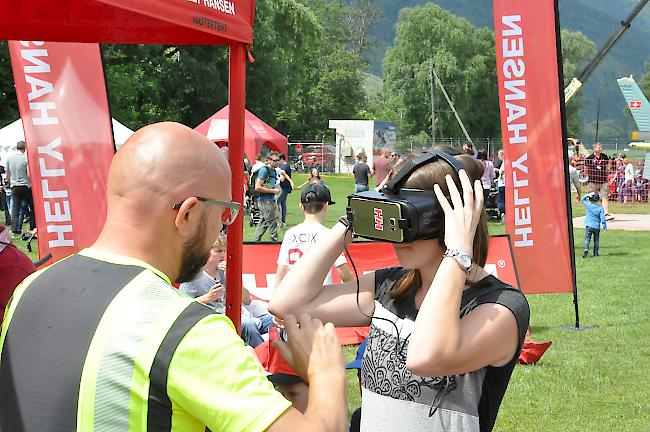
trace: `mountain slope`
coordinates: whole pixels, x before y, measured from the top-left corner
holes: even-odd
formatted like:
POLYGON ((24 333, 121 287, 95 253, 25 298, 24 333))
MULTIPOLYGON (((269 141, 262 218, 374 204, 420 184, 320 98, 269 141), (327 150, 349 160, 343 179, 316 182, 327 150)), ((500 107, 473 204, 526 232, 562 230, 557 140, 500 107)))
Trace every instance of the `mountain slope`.
MULTIPOLYGON (((583 118, 588 122, 595 120, 597 100, 601 98, 601 119, 608 118, 614 120, 626 130, 632 129, 633 125, 625 112, 626 106, 616 83, 615 79, 632 74, 639 78, 644 70, 644 62, 650 58, 650 6, 646 6, 626 33, 589 78, 584 88, 583 118)), ((560 22, 562 27, 570 30, 582 32, 600 48, 617 28, 619 24, 637 4, 637 0, 560 0, 560 22)), ((387 48, 393 44, 395 26, 400 9, 425 4, 425 0, 384 0, 381 6, 385 15, 384 20, 376 25, 373 34, 378 43, 376 49, 369 53, 368 57, 371 63, 371 68, 374 73, 381 74, 381 61, 387 48)), ((464 17, 477 26, 493 28, 492 0, 438 0, 433 2, 455 14, 464 17)))

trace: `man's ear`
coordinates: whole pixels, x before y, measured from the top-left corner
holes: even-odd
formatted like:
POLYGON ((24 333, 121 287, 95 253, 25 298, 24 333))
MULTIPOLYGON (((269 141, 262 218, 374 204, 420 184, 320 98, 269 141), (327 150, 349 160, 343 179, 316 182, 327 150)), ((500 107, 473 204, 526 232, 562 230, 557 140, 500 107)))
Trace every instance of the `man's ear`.
POLYGON ((195 219, 196 220, 201 217, 198 206, 198 201, 196 197, 190 197, 182 202, 174 221, 176 228, 181 236, 182 237, 190 237, 194 232, 195 219))

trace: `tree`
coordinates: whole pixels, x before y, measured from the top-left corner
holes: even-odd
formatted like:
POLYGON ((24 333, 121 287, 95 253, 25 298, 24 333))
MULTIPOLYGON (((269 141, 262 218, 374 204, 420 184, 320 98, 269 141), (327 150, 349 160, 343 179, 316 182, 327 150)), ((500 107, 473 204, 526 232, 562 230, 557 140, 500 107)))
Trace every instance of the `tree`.
MULTIPOLYGON (((492 31, 475 27, 466 20, 455 16, 431 3, 419 7, 402 9, 397 25, 394 47, 389 49, 384 60, 384 87, 382 92, 384 99, 375 106, 375 112, 391 113, 390 119, 397 122, 401 134, 406 136, 431 131, 430 66, 434 66, 471 136, 499 136, 500 130, 494 39, 492 31)), ((442 110, 437 114, 439 127, 445 136, 462 136, 462 131, 439 93, 438 107, 442 110)))
POLYGON ((365 55, 368 49, 373 47, 377 41, 369 35, 373 28, 384 16, 378 0, 334 0, 330 1, 320 0, 305 0, 311 9, 319 16, 327 38, 343 44, 352 52, 361 56, 365 55))
POLYGON ((20 115, 18 109, 13 77, 10 58, 7 42, 5 41, 0 41, 0 128, 10 123, 19 118, 20 115))
MULTIPOLYGON (((254 43, 250 50, 256 61, 247 65, 247 108, 282 133, 302 137, 312 137, 326 132, 329 118, 354 118, 365 107, 361 71, 365 65, 360 56, 346 48, 346 42, 330 36, 323 28, 343 28, 343 15, 330 15, 333 6, 323 0, 257 0, 255 10, 254 43)), ((111 114, 130 128, 137 129, 149 123, 168 120, 180 122, 193 127, 228 103, 228 48, 218 46, 104 45, 102 49, 111 114)), ((0 120, 7 124, 18 116, 8 51, 4 42, 0 49, 0 120)))
MULTIPOLYGON (((226 104, 228 99, 228 51, 226 47, 204 46, 181 46, 177 47, 132 45, 113 45, 104 47, 104 57, 107 70, 109 97, 114 115, 130 127, 137 128, 154 121, 169 120, 179 121, 190 126, 194 126, 226 104)), ((320 42, 322 33, 320 24, 311 10, 298 0, 259 0, 256 5, 253 53, 256 62, 247 66, 247 108, 274 127, 278 126, 277 112, 293 104, 296 97, 296 88, 307 76, 306 64, 310 53, 320 42)))
POLYGON ((328 123, 329 119, 356 118, 365 103, 363 89, 362 60, 358 55, 349 51, 343 45, 333 48, 329 47, 314 50, 310 54, 307 66, 308 72, 305 80, 299 85, 294 103, 283 108, 278 114, 279 124, 284 126, 286 130, 291 130, 293 136, 309 139, 326 134, 328 130, 328 123))
MULTIPOLYGON (((580 69, 585 66, 586 62, 592 59, 596 52, 596 45, 582 33, 561 29, 562 54, 562 58, 564 74, 564 88, 568 85, 572 78, 577 77, 580 69)), ((576 94, 566 106, 567 128, 568 136, 579 137, 582 131, 583 125, 583 119, 581 113, 583 102, 581 94, 576 94)))

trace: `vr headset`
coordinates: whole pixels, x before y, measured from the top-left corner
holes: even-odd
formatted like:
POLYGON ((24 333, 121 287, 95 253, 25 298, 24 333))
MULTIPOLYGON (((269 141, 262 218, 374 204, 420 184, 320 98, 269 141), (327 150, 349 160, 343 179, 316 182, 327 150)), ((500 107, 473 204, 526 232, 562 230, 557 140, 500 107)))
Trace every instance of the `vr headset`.
POLYGON ((385 241, 395 243, 409 243, 417 240, 439 238, 444 234, 444 213, 433 191, 403 188, 403 184, 407 181, 411 174, 424 165, 440 160, 444 161, 452 167, 456 173, 465 168, 461 163, 448 153, 437 151, 430 151, 407 163, 386 186, 381 192, 371 191, 358 193, 348 196, 347 217, 355 234, 366 239, 385 241))

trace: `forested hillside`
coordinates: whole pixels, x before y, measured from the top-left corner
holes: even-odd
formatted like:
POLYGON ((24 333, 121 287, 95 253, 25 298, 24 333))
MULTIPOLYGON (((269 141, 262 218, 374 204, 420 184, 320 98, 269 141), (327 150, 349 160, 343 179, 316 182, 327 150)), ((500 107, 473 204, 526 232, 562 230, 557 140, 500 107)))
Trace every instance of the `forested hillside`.
MULTIPOLYGON (((625 111, 626 107, 615 80, 620 77, 632 74, 639 79, 644 71, 644 62, 650 59, 650 5, 641 14, 589 79, 583 91, 583 119, 588 123, 595 119, 597 100, 601 98, 601 119, 611 119, 625 130, 632 129, 631 120, 625 111)), ((636 4, 638 0, 560 0, 560 18, 562 28, 582 32, 599 47, 605 42, 636 4)), ((400 10, 405 7, 411 7, 429 3, 423 0, 383 0, 379 3, 383 13, 383 18, 373 29, 372 34, 376 40, 376 46, 368 55, 372 71, 378 74, 383 74, 382 63, 386 50, 393 45, 396 24, 400 10)), ((493 28, 492 0, 435 0, 434 3, 458 16, 466 18, 475 26, 493 28)))

